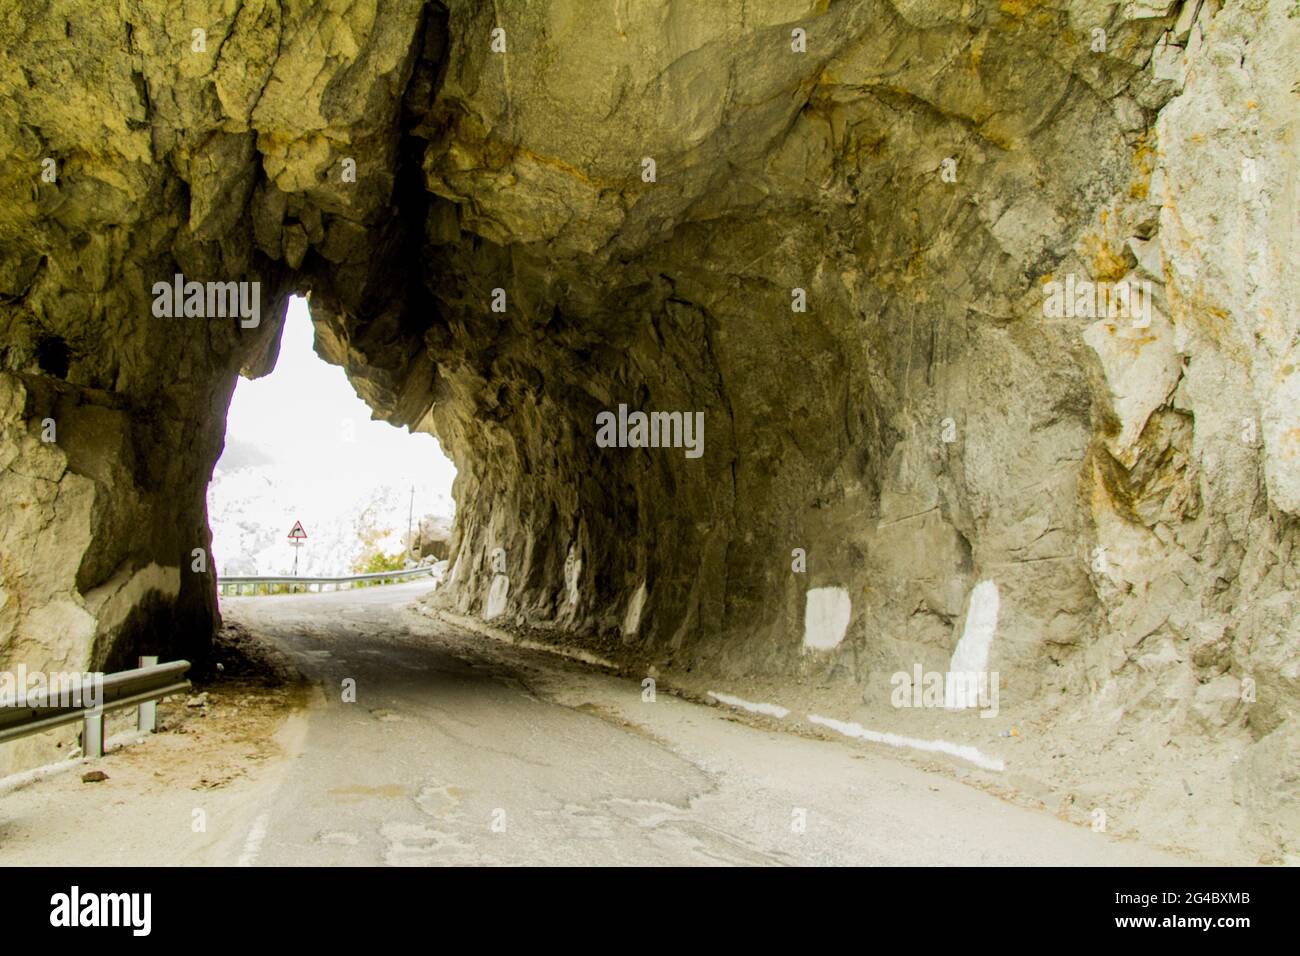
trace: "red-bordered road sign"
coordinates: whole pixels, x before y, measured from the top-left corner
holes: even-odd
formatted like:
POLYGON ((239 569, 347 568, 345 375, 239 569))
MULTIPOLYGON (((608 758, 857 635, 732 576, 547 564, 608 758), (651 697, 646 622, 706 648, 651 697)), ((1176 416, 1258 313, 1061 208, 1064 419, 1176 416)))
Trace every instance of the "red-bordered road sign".
POLYGON ((306 540, 307 534, 300 521, 296 521, 288 534, 288 538, 292 540, 306 540))

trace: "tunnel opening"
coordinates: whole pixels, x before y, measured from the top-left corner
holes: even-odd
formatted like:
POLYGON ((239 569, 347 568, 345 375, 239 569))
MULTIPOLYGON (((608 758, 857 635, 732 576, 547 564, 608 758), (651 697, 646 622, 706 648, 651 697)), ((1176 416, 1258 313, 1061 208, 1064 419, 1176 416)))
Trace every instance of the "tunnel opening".
MULTIPOLYGON (((450 491, 457 471, 435 437, 378 420, 348 381, 344 370, 323 360, 315 350, 316 337, 307 297, 293 296, 288 303, 273 371, 258 378, 239 377, 226 416, 225 444, 207 491, 207 512, 212 534, 212 556, 219 583, 223 577, 345 576, 433 565, 447 558, 455 507, 450 491)), ((263 590, 285 587, 265 584, 263 590)))

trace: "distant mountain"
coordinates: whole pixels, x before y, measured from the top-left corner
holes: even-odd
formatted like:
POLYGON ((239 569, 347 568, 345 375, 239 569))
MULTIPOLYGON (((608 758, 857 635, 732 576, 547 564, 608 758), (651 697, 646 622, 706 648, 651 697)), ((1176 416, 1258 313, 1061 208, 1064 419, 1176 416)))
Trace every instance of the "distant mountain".
POLYGON ((258 444, 228 438, 223 452, 216 465, 215 472, 232 472, 251 467, 266 467, 274 464, 273 457, 258 444))

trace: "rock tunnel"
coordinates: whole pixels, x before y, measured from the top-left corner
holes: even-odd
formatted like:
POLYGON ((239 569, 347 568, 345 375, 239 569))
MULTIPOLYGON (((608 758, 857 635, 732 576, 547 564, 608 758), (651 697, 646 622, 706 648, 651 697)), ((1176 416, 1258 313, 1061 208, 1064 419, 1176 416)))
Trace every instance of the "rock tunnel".
POLYGON ((437 435, 459 468, 451 574, 435 600, 452 610, 583 646, 625 664, 888 690, 891 671, 947 667, 984 583, 997 630, 987 653, 1009 692, 1063 719, 1083 712, 1235 739, 1264 815, 1293 788, 1297 701, 1300 449, 1297 289, 1297 24, 1282 3, 1142 0, 800 0, 500 2, 200 0, 183 4, 17 0, 1 12, 0 192, 0 663, 113 669, 143 652, 202 659, 219 619, 204 501, 235 380, 270 370, 288 297, 308 294, 319 354, 342 367, 377 417, 437 435), (634 415, 655 417, 663 441, 649 441, 634 415), (1119 309, 1093 291, 1131 287, 1119 309), (687 448, 674 423, 699 423, 687 448), (604 414, 620 426, 598 442, 604 414))

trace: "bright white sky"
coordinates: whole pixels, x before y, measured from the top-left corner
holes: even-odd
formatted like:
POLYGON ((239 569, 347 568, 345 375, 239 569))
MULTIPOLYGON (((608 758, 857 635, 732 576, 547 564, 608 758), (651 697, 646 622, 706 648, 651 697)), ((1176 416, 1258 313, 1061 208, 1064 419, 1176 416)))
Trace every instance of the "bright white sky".
POLYGON ((239 379, 227 416, 226 448, 217 470, 246 463, 270 465, 278 479, 291 483, 308 501, 324 493, 361 500, 377 485, 415 486, 414 515, 446 509, 437 505, 448 498, 456 470, 433 437, 371 420, 369 407, 357 396, 341 368, 319 359, 312 346, 313 330, 305 299, 296 297, 290 302, 277 363, 272 373, 258 380, 239 379))

